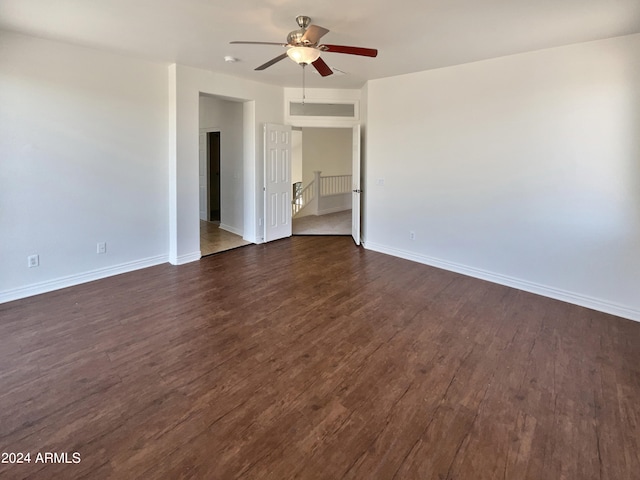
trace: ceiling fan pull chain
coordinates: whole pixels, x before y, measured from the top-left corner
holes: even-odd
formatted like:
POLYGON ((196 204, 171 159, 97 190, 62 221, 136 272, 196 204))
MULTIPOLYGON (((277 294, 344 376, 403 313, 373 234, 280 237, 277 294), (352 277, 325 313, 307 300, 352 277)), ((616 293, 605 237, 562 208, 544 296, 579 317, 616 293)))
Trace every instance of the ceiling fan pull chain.
POLYGON ((306 104, 305 103, 306 96, 305 93, 305 70, 306 64, 302 64, 302 105, 306 104))

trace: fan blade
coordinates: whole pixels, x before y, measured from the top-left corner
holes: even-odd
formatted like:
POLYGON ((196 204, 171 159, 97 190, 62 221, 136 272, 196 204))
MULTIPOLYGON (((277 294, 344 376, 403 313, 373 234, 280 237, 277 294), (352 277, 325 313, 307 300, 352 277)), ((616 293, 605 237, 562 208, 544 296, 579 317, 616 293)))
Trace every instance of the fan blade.
POLYGON ((231 41, 230 44, 245 44, 266 45, 275 45, 285 47, 287 46, 287 44, 281 43, 271 42, 267 42, 247 41, 231 41))
POLYGON ((304 43, 316 44, 320 38, 330 31, 326 28, 315 25, 310 25, 306 31, 301 40, 304 43))
POLYGON ((257 71, 263 70, 286 58, 287 58, 287 53, 284 53, 274 58, 262 65, 254 69, 257 71))
POLYGON ((356 55, 372 57, 376 57, 378 53, 377 49, 374 49, 358 47, 339 45, 332 45, 326 44, 319 47, 321 50, 329 52, 356 55))
POLYGON ((333 73, 332 69, 327 65, 321 57, 318 58, 318 59, 313 62, 312 63, 312 64, 316 69, 320 75, 324 77, 330 75, 334 74, 333 73))

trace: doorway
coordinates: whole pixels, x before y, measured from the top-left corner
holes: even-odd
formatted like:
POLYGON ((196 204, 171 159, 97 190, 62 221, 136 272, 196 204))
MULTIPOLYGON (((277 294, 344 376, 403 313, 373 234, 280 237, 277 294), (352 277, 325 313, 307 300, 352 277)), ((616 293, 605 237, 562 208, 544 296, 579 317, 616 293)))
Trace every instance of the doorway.
POLYGON ((292 180, 294 184, 293 192, 295 205, 292 223, 294 235, 352 235, 352 161, 354 140, 352 128, 332 127, 299 127, 294 130, 294 147, 292 151, 292 180), (311 188, 314 192, 313 197, 301 193, 305 189, 311 188))
POLYGON ((209 213, 208 220, 212 222, 220 222, 221 218, 221 203, 220 180, 220 132, 208 132, 207 137, 208 167, 209 174, 207 195, 208 197, 209 213))
POLYGON ((200 193, 199 203, 200 217, 200 257, 252 243, 243 239, 245 221, 244 204, 244 132, 245 107, 244 103, 210 95, 201 94, 199 99, 200 115, 199 129, 200 193))

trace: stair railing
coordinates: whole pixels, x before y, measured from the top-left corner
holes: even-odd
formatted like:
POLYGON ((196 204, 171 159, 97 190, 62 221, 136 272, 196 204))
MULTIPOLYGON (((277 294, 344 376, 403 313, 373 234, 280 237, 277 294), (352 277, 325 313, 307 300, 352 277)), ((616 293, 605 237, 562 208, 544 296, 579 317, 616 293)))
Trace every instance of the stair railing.
POLYGON ((316 185, 315 181, 313 181, 302 189, 294 198, 292 202, 292 216, 294 216, 303 208, 310 203, 315 199, 317 195, 316 190, 316 185))
POLYGON ((352 175, 322 176, 320 171, 315 171, 313 180, 305 187, 301 189, 299 183, 294 184, 292 206, 292 217, 294 217, 305 207, 309 207, 308 213, 317 214, 318 210, 321 209, 321 201, 320 197, 328 197, 338 195, 350 194, 352 187, 352 175))

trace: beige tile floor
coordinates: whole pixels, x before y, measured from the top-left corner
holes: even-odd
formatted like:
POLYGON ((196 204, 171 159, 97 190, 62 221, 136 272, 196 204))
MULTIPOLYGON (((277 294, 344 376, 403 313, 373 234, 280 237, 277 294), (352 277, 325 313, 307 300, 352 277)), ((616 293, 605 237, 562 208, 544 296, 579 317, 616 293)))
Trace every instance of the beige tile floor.
POLYGON ((240 236, 219 228, 219 224, 200 220, 200 248, 202 256, 213 254, 250 244, 251 242, 246 241, 240 236))

